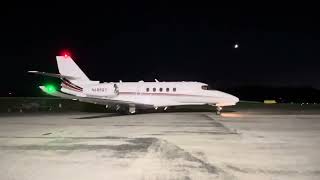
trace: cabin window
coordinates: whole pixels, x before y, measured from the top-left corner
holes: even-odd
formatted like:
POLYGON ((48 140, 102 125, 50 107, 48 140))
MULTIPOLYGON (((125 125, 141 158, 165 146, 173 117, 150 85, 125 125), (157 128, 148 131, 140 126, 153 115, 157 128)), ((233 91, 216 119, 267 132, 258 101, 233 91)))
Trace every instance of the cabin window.
POLYGON ((146 92, 149 92, 149 88, 146 88, 146 92))
POLYGON ((208 90, 208 86, 206 85, 204 85, 200 87, 204 90, 208 90))
POLYGON ((153 92, 156 92, 156 88, 153 88, 153 92))
POLYGON ((166 88, 166 92, 169 92, 169 88, 166 88))
POLYGON ((173 92, 176 92, 176 88, 173 88, 173 92))
POLYGON ((163 90, 163 88, 160 88, 159 91, 162 92, 163 90))

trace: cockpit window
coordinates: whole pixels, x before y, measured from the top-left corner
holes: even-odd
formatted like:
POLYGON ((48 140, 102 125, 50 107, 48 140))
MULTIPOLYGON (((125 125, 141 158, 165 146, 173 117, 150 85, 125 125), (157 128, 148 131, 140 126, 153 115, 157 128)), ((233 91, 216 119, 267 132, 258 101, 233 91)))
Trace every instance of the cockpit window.
POLYGON ((204 85, 200 87, 204 90, 208 90, 209 89, 207 85, 204 85))

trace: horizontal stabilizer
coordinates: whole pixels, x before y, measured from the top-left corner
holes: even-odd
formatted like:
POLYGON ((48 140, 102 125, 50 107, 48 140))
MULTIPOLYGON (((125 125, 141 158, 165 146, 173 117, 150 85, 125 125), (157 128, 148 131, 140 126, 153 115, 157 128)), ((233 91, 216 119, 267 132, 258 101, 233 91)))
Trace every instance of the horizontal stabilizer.
POLYGON ((30 73, 37 74, 45 76, 53 77, 58 78, 65 78, 71 80, 75 80, 79 79, 79 77, 69 76, 59 74, 51 73, 42 72, 36 71, 27 71, 30 73))

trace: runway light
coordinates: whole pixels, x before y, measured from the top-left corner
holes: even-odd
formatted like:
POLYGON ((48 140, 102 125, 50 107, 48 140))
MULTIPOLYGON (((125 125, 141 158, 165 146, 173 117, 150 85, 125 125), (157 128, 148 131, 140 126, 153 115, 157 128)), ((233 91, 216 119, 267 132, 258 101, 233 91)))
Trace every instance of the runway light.
POLYGON ((56 91, 56 89, 54 85, 46 85, 45 88, 46 92, 50 94, 57 92, 56 91))

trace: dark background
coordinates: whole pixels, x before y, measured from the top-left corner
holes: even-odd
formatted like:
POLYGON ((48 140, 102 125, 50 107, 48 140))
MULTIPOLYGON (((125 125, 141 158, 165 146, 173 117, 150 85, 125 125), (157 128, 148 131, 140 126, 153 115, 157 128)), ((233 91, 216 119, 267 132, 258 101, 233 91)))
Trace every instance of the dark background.
POLYGON ((1 85, 0 96, 39 96, 43 95, 36 86, 48 82, 56 82, 52 79, 40 77, 26 73, 29 69, 57 73, 55 56, 67 49, 75 61, 92 80, 100 80, 105 82, 126 81, 152 81, 156 78, 161 81, 201 81, 209 84, 214 88, 230 92, 240 97, 240 99, 255 100, 267 98, 286 98, 290 101, 319 101, 320 76, 319 65, 320 56, 319 51, 319 20, 316 9, 308 8, 301 9, 297 8, 293 9, 285 6, 276 8, 241 8, 237 7, 223 8, 208 5, 190 4, 154 4, 139 2, 122 2, 117 3, 99 4, 92 5, 84 4, 49 4, 41 7, 28 4, 13 4, 1 6, 0 53, 1 65, 0 69, 1 85), (239 48, 234 48, 235 44, 239 44, 239 48))

